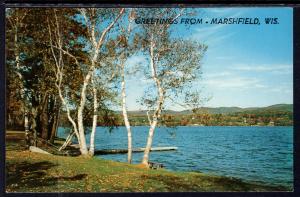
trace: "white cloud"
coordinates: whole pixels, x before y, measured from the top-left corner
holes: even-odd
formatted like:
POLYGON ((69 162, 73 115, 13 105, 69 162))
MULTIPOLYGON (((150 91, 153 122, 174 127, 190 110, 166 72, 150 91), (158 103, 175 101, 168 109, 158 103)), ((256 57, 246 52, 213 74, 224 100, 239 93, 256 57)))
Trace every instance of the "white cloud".
POLYGON ((212 73, 205 74, 203 75, 207 78, 214 78, 227 76, 232 75, 232 73, 227 71, 222 72, 212 73))
POLYGON ((204 37, 206 37, 218 32, 226 26, 227 25, 223 25, 221 24, 219 25, 212 25, 205 27, 200 27, 196 29, 197 36, 198 35, 204 37))
POLYGON ((140 55, 136 55, 134 56, 133 56, 127 59, 129 60, 126 61, 126 65, 130 67, 144 62, 145 61, 145 57, 140 55))
POLYGON ((154 83, 152 79, 144 77, 145 76, 134 76, 136 77, 132 77, 127 79, 126 78, 127 84, 136 84, 137 86, 141 86, 154 83))
MULTIPOLYGON (((230 26, 225 24, 221 24, 215 25, 208 24, 207 26, 202 26, 196 29, 195 33, 192 36, 192 38, 204 42, 210 46, 208 47, 214 46, 221 43, 221 42, 230 38, 234 35, 235 35, 235 32, 231 31, 231 32, 226 31, 226 28, 230 26)), ((243 16, 245 14, 245 10, 238 9, 218 8, 210 8, 212 9, 208 9, 206 15, 203 17, 204 21, 210 21, 211 19, 216 17, 235 18, 243 16)))
POLYGON ((224 32, 225 31, 221 32, 221 27, 222 29, 223 25, 217 25, 219 26, 207 27, 202 29, 198 29, 197 32, 192 35, 192 39, 194 39, 198 41, 203 42, 209 46, 209 50, 210 49, 215 46, 220 45, 223 41, 228 39, 234 36, 235 34, 235 32, 226 33, 224 32))
POLYGON ((209 8, 208 11, 214 14, 223 14, 221 15, 232 12, 233 10, 233 8, 209 8))
POLYGON ((292 65, 288 64, 283 64, 277 65, 273 64, 267 65, 246 65, 242 64, 244 65, 236 65, 231 67, 232 70, 244 71, 248 71, 259 72, 269 71, 276 74, 282 74, 282 72, 289 73, 293 72, 292 71, 292 65))
POLYGON ((278 86, 275 87, 270 85, 268 81, 264 78, 258 77, 255 72, 259 72, 276 74, 285 74, 292 73, 292 65, 288 64, 269 64, 257 65, 237 64, 239 65, 229 67, 227 70, 212 72, 211 70, 209 73, 205 72, 203 74, 203 79, 200 83, 206 86, 210 89, 231 89, 240 90, 259 89, 268 92, 275 92, 279 93, 280 92, 285 93, 292 90, 291 84, 278 83, 278 86), (250 72, 254 72, 254 74, 245 76, 239 71, 243 71, 247 73, 250 72))
POLYGON ((201 83, 209 89, 211 89, 236 90, 241 91, 253 89, 257 90, 261 90, 265 92, 276 93, 291 94, 293 90, 291 84, 281 84, 277 86, 273 86, 267 85, 261 80, 257 78, 253 77, 243 77, 236 75, 238 74, 227 72, 226 71, 220 73, 208 74, 205 80, 201 81, 201 83))
POLYGON ((237 89, 241 90, 252 89, 269 89, 269 86, 265 85, 261 80, 255 77, 244 77, 234 72, 226 71, 222 71, 224 72, 219 72, 204 74, 204 80, 200 82, 204 85, 214 89, 215 88, 220 88, 237 89))
POLYGON ((253 87, 257 85, 259 86, 259 80, 254 78, 238 77, 231 77, 229 78, 214 78, 203 81, 203 84, 211 86, 215 88, 237 88, 242 89, 249 88, 253 87))
POLYGON ((222 60, 231 60, 234 58, 231 56, 217 56, 219 57, 215 57, 215 59, 222 60))
POLYGON ((144 84, 149 84, 154 83, 153 79, 148 79, 145 78, 141 79, 138 81, 144 84))
POLYGON ((210 8, 208 9, 207 10, 207 14, 209 14, 213 17, 226 17, 230 18, 229 17, 233 18, 241 16, 247 12, 247 10, 245 9, 242 10, 238 8, 210 8))
POLYGON ((268 88, 268 91, 276 93, 283 93, 288 94, 292 93, 293 89, 292 87, 286 86, 277 86, 279 87, 268 88))
POLYGON ((220 45, 223 41, 228 39, 234 36, 235 34, 236 33, 232 31, 230 32, 226 31, 227 25, 224 25, 221 24, 217 25, 211 25, 203 27, 200 27, 196 29, 194 34, 190 37, 193 39, 203 42, 209 46, 209 50, 210 49, 215 46, 220 45))
POLYGON ((218 45, 223 41, 233 37, 235 34, 235 32, 231 32, 226 34, 225 34, 212 37, 208 38, 207 42, 206 40, 207 43, 210 47, 218 45))
POLYGON ((261 84, 255 84, 254 87, 257 88, 268 88, 268 86, 261 84))

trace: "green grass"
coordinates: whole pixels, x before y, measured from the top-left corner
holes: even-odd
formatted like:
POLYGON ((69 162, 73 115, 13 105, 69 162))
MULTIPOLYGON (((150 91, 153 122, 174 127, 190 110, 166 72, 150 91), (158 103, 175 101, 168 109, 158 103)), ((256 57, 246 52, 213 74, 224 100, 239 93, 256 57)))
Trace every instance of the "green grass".
POLYGON ((174 172, 163 169, 159 170, 153 170, 145 169, 137 165, 133 165, 95 158, 69 157, 47 155, 29 152, 22 147, 18 146, 14 143, 7 143, 6 160, 6 171, 7 175, 6 180, 6 188, 7 192, 161 192, 208 191, 287 191, 289 188, 266 186, 253 183, 247 183, 237 179, 216 176, 200 173, 174 172))

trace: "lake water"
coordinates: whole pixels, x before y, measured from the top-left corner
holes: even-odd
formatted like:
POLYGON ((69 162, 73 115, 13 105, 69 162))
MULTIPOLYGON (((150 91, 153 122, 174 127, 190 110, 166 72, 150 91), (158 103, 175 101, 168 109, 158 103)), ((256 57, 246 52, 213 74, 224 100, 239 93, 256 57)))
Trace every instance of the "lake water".
MULTIPOLYGON (((170 146, 175 146, 179 149, 175 151, 155 152, 150 152, 150 161, 163 163, 166 169, 178 171, 193 171, 238 178, 250 181, 259 182, 275 185, 283 185, 289 187, 293 187, 293 127, 201 127, 180 127, 174 128, 158 127, 155 132, 154 136, 153 147, 170 146)), ((110 132, 105 127, 98 127, 96 135, 96 149, 127 149, 127 132, 125 127, 119 127, 110 132)), ((148 127, 140 126, 132 128, 133 136, 133 144, 134 148, 145 147, 148 131, 148 127)), ((127 154, 114 154, 112 155, 102 155, 96 156, 107 159, 124 162, 127 162, 127 154)), ((141 162, 143 153, 133 153, 133 162, 137 163, 141 162)))

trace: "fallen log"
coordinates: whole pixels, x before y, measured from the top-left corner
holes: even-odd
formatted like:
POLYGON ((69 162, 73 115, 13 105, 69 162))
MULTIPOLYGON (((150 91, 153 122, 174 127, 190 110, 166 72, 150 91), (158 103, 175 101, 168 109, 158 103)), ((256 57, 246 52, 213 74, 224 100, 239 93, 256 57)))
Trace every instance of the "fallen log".
POLYGON ((52 155, 52 154, 46 151, 34 146, 30 146, 29 149, 31 152, 40 153, 45 154, 52 155))

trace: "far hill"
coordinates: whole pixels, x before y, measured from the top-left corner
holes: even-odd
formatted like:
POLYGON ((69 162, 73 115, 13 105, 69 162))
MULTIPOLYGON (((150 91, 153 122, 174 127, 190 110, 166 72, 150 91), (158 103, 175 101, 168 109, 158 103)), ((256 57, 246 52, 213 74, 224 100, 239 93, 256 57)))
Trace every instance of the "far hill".
MULTIPOLYGON (((248 108, 232 107, 218 107, 214 108, 210 107, 204 107, 200 108, 194 113, 190 110, 179 111, 165 110, 163 111, 162 120, 161 124, 168 126, 193 126, 197 125, 204 126, 293 126, 293 104, 277 104, 265 107, 252 107, 248 108)), ((137 126, 141 126, 148 125, 147 111, 129 111, 129 118, 132 125, 137 126)), ((122 113, 119 111, 117 112, 118 120, 118 125, 123 125, 122 113)))
POLYGON ((293 104, 275 104, 277 105, 272 105, 264 108, 267 110, 271 110, 286 111, 293 112, 293 104))
MULTIPOLYGON (((247 108, 233 107, 218 107, 214 108, 210 107, 201 107, 199 110, 200 112, 212 114, 229 114, 242 112, 249 113, 253 112, 258 113, 256 112, 276 111, 289 112, 293 112, 293 104, 276 104, 271 106, 263 107, 251 107, 247 108)), ((163 113, 164 114, 182 115, 191 114, 191 110, 176 111, 170 110, 164 110, 163 113)), ((147 111, 143 110, 139 110, 141 111, 131 111, 127 112, 130 114, 139 115, 145 115, 147 111)))

